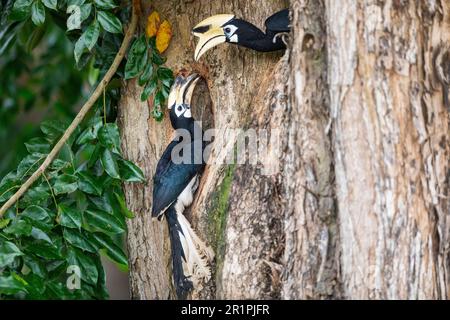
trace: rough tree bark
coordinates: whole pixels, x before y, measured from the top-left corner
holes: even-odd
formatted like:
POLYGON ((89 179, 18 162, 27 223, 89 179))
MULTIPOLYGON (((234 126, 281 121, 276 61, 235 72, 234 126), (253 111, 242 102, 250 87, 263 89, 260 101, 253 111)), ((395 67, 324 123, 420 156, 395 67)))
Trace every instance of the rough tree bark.
POLYGON ((450 5, 447 1, 340 1, 327 0, 328 56, 331 109, 333 120, 333 140, 341 245, 341 281, 345 296, 355 298, 424 299, 449 298, 449 218, 450 210, 449 187, 449 161, 450 151, 449 108, 444 103, 444 95, 448 97, 449 57, 450 25, 450 5))
MULTIPOLYGON (((307 0, 275 1, 211 1, 155 0, 144 6, 141 23, 152 9, 156 9, 173 24, 174 37, 167 53, 168 65, 176 71, 184 70, 200 72, 207 81, 195 91, 194 116, 202 120, 206 128, 250 128, 268 131, 270 136, 279 135, 280 154, 275 148, 266 150, 258 165, 208 165, 193 204, 187 213, 195 228, 216 252, 213 280, 194 291, 191 298, 313 299, 404 298, 447 298, 449 294, 450 134, 450 6, 444 1, 307 0), (292 28, 286 53, 262 54, 229 45, 220 46, 199 63, 193 63, 194 40, 190 33, 192 26, 207 16, 219 13, 233 13, 261 27, 267 16, 289 5, 291 9, 292 28)), ((134 299, 155 299, 174 298, 170 272, 170 251, 166 223, 150 220, 152 178, 158 159, 168 142, 171 129, 167 117, 162 124, 151 119, 148 105, 139 100, 141 89, 134 81, 124 85, 119 118, 121 128, 124 154, 143 168, 148 180, 146 185, 124 185, 127 203, 137 216, 129 222, 128 247, 129 251, 131 294, 134 299)), ((223 143, 217 142, 212 157, 220 161, 233 149, 234 141, 225 134, 223 143)))

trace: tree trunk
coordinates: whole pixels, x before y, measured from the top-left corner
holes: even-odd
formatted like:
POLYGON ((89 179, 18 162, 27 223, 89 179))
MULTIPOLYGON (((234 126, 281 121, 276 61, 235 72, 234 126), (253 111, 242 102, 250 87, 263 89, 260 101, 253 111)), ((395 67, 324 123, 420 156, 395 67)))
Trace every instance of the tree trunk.
MULTIPOLYGON (((219 130, 238 128, 264 130, 277 141, 261 154, 257 164, 208 165, 193 204, 186 214, 196 230, 215 250, 214 276, 211 282, 195 288, 191 298, 277 299, 448 298, 449 290, 450 131, 449 102, 450 68, 450 6, 443 1, 376 1, 290 0, 292 30, 285 53, 258 53, 231 45, 223 45, 208 53, 200 63, 193 63, 194 40, 190 33, 193 26, 204 18, 217 13, 232 13, 261 27, 268 16, 289 4, 284 1, 237 0, 209 1, 155 0, 144 6, 141 23, 154 8, 172 23, 174 34, 167 56, 167 65, 176 72, 184 69, 201 73, 207 82, 196 89, 193 105, 194 117, 203 121, 204 127, 219 130)), ((166 223, 151 220, 152 178, 158 160, 168 143, 171 130, 167 115, 162 123, 152 121, 147 103, 140 102, 140 87, 132 80, 123 89, 119 120, 124 155, 142 167, 149 182, 145 185, 124 185, 127 203, 136 216, 128 225, 131 294, 134 299, 162 299, 175 297, 171 281, 170 247, 166 223)), ((215 141, 212 157, 218 164, 233 151, 235 140, 225 134, 215 141)))
POLYGON ((450 7, 448 1, 339 1, 327 0, 327 9, 329 77, 336 179, 341 246, 341 280, 345 297, 387 299, 446 299, 449 294, 449 216, 450 210, 449 187, 449 165, 450 147, 449 110, 444 103, 444 95, 448 96, 448 84, 442 84, 441 74, 449 80, 450 7))

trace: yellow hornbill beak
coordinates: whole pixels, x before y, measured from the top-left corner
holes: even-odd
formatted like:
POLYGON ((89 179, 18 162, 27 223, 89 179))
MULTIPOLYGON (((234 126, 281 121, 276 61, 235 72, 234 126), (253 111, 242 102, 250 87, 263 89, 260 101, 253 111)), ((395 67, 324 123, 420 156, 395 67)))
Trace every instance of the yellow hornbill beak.
POLYGON ((194 36, 198 37, 199 41, 196 47, 195 54, 195 60, 198 61, 201 56, 210 49, 222 43, 226 42, 226 36, 222 27, 236 16, 228 14, 221 14, 219 15, 212 16, 204 20, 194 27, 192 32, 194 36))
POLYGON ((190 105, 191 100, 196 84, 200 78, 199 74, 194 73, 186 78, 181 75, 176 78, 174 83, 171 89, 168 100, 168 108, 171 109, 174 105, 178 106, 183 104, 190 105))

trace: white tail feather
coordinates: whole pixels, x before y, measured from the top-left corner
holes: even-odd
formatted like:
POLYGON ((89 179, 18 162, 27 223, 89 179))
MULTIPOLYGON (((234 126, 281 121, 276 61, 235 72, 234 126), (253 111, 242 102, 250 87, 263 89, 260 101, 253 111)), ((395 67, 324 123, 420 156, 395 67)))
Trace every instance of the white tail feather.
POLYGON ((211 271, 208 265, 208 260, 211 261, 214 256, 212 249, 210 248, 196 235, 189 222, 183 215, 178 213, 177 217, 182 230, 183 234, 180 233, 180 238, 185 256, 187 262, 182 264, 187 276, 188 275, 192 276, 192 281, 197 285, 201 279, 208 281, 211 277, 211 271))

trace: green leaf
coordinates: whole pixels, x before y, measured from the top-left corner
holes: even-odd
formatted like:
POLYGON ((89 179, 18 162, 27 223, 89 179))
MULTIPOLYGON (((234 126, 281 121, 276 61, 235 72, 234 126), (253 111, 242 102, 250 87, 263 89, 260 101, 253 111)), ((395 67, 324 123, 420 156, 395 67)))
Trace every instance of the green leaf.
POLYGON ((33 173, 34 173, 45 159, 45 155, 39 154, 31 154, 24 158, 20 163, 17 170, 17 175, 22 178, 33 173))
POLYGON ((76 63, 79 64, 81 57, 87 48, 90 52, 96 44, 98 40, 100 33, 100 26, 98 22, 94 21, 85 31, 80 37, 75 44, 74 51, 74 55, 76 63))
POLYGON ((155 96, 154 103, 154 107, 158 107, 162 105, 163 104, 165 100, 164 96, 161 91, 160 92, 159 90, 155 96))
POLYGON ((157 72, 159 80, 169 79, 173 79, 174 78, 173 71, 171 69, 164 67, 160 67, 157 72))
POLYGON ((87 222, 89 226, 99 231, 103 232, 107 234, 120 234, 126 231, 125 230, 117 219, 117 218, 110 214, 104 211, 96 210, 87 210, 85 213, 85 217, 87 222))
POLYGON ((86 48, 83 37, 80 37, 77 41, 74 46, 74 58, 76 63, 78 64, 80 61, 81 56, 82 56, 85 51, 86 48))
POLYGON ((121 209, 121 213, 126 217, 131 219, 134 218, 134 213, 129 210, 126 205, 125 201, 122 196, 116 193, 114 193, 115 196, 119 204, 121 209))
POLYGON ((43 138, 32 138, 32 139, 25 143, 26 148, 29 153, 46 154, 50 153, 50 146, 48 142, 43 138))
POLYGON ((100 24, 107 32, 114 33, 122 33, 122 25, 119 19, 111 13, 110 12, 102 11, 98 11, 97 16, 98 20, 100 24))
POLYGON ((94 0, 95 6, 98 8, 107 10, 116 8, 118 6, 113 2, 115 1, 109 0, 94 0))
POLYGON ((82 215, 80 211, 76 209, 69 207, 65 205, 62 204, 58 206, 59 223, 63 226, 70 228, 80 229, 82 224, 82 215))
POLYGON ((23 254, 20 250, 14 243, 7 241, 0 241, 0 268, 1 268, 5 267, 13 262, 15 258, 23 255, 23 254))
POLYGON ((94 141, 97 137, 98 132, 102 126, 103 126, 102 121, 99 117, 98 119, 99 121, 94 124, 95 125, 90 126, 81 133, 76 141, 76 145, 81 145, 94 141))
POLYGON ((128 261, 126 256, 122 249, 112 242, 110 238, 105 235, 100 234, 96 233, 92 233, 92 238, 97 242, 98 246, 106 250, 106 253, 109 258, 120 265, 126 267, 128 266, 128 261))
POLYGON ((100 74, 100 70, 98 68, 94 67, 95 63, 95 59, 92 59, 88 69, 88 81, 91 86, 94 86, 97 82, 100 74))
POLYGON ((32 206, 27 207, 21 214, 20 216, 27 219, 27 220, 31 222, 31 224, 36 225, 39 227, 42 225, 47 225, 49 226, 53 223, 52 218, 47 210, 39 206, 35 205, 30 205, 32 206))
POLYGON ((57 246, 49 244, 50 243, 45 242, 41 242, 35 241, 37 242, 32 242, 27 244, 26 248, 27 256, 34 254, 39 257, 46 259, 55 260, 61 259, 61 253, 57 246))
POLYGON ((16 0, 14 4, 13 8, 9 17, 12 20, 23 20, 27 18, 30 14, 31 12, 31 8, 33 1, 34 0, 16 0))
POLYGON ((50 238, 47 233, 46 233, 40 229, 35 227, 32 227, 31 234, 32 237, 37 240, 41 240, 50 243, 48 244, 53 244, 52 240, 50 238))
POLYGON ((27 294, 26 298, 28 299, 35 300, 42 300, 47 298, 44 294, 46 287, 45 281, 42 277, 38 276, 33 273, 27 273, 24 278, 28 285, 26 288, 27 290, 27 294))
POLYGON ((109 193, 105 193, 102 197, 89 197, 89 198, 95 207, 103 211, 110 212, 114 211, 113 210, 113 208, 107 196, 108 194, 109 193))
POLYGON ((100 157, 103 148, 98 144, 97 144, 89 160, 87 165, 89 169, 90 168, 93 167, 96 163, 97 161, 100 157))
POLYGON ((97 251, 96 249, 88 240, 84 235, 84 234, 80 232, 73 229, 70 229, 64 228, 63 233, 64 239, 69 243, 76 247, 89 252, 94 253, 97 251))
POLYGON ((157 107, 153 108, 152 112, 152 116, 156 121, 161 122, 163 118, 164 114, 162 112, 160 107, 157 107))
POLYGON ((41 203, 46 201, 51 198, 50 190, 49 186, 45 183, 39 185, 28 190, 25 194, 21 202, 21 204, 31 205, 34 204, 41 204, 41 203))
POLYGON ((153 63, 159 66, 163 64, 164 64, 165 61, 164 61, 163 57, 159 55, 160 54, 156 52, 158 51, 156 50, 153 51, 152 59, 153 63))
POLYGON ((44 24, 45 20, 45 8, 43 4, 38 0, 35 0, 35 2, 33 2, 31 9, 32 19, 33 23, 37 26, 40 26, 44 24))
POLYGON ((47 274, 46 270, 43 266, 40 260, 33 257, 34 256, 29 255, 25 255, 24 257, 23 255, 24 264, 35 274, 42 278, 45 278, 47 274))
POLYGON ((24 220, 14 220, 8 227, 3 230, 6 234, 11 234, 17 236, 28 236, 31 234, 32 230, 32 225, 26 221, 24 220))
POLYGON ((146 101, 150 96, 150 95, 154 93, 157 87, 157 81, 153 81, 153 80, 149 82, 144 89, 141 95, 141 101, 146 101))
POLYGON ((162 86, 160 90, 160 92, 162 95, 165 101, 169 96, 169 92, 170 92, 169 88, 168 90, 166 86, 162 86))
POLYGON ((0 187, 0 202, 3 202, 8 200, 14 194, 17 189, 19 189, 21 184, 18 182, 11 180, 3 183, 2 184, 0 187))
POLYGON ((78 170, 82 170, 87 162, 89 162, 95 151, 96 147, 96 145, 87 143, 87 144, 82 145, 80 149, 77 152, 74 159, 74 164, 77 169, 78 170))
POLYGON ((122 212, 122 209, 116 198, 114 195, 114 193, 124 194, 120 187, 111 187, 109 192, 104 194, 101 201, 96 200, 89 198, 94 202, 98 202, 93 204, 101 210, 105 211, 115 216, 120 222, 123 228, 126 228, 125 218, 122 212), (103 206, 104 208, 100 207, 103 206))
POLYGON ((89 17, 92 10, 92 4, 90 3, 86 3, 88 4, 83 4, 80 6, 81 10, 81 22, 85 21, 85 20, 89 17))
POLYGON ((56 195, 68 193, 72 193, 78 189, 78 179, 75 175, 63 174, 65 175, 58 176, 53 186, 54 192, 56 195))
POLYGON ((43 122, 42 121, 41 127, 40 125, 41 130, 47 137, 50 141, 54 141, 58 139, 63 134, 67 127, 67 123, 62 121, 56 120, 47 120, 43 122))
POLYGON ((50 9, 57 10, 57 0, 42 0, 43 4, 48 8, 50 9))
POLYGON ((167 99, 168 95, 169 97, 170 90, 173 84, 174 80, 173 78, 168 78, 170 79, 162 79, 163 86, 162 88, 163 92, 167 99))
POLYGON ((144 174, 140 168, 131 162, 127 160, 120 160, 118 161, 119 165, 119 168, 120 176, 123 181, 132 182, 144 182, 145 180, 144 174))
POLYGON ((69 144, 69 142, 68 142, 64 144, 58 154, 57 159, 63 160, 63 161, 71 163, 73 162, 74 155, 72 149, 69 144))
POLYGON ((58 159, 71 163, 73 162, 74 155, 71 146, 70 148, 69 140, 68 142, 64 144, 58 154, 57 159, 58 159))
POLYGON ((19 276, 13 273, 14 274, 12 274, 8 276, 0 276, 0 294, 8 294, 10 295, 15 294, 22 291, 27 292, 27 282, 25 281, 19 276))
POLYGON ((119 153, 120 147, 120 138, 118 126, 114 123, 107 123, 107 124, 100 128, 99 132, 98 133, 98 138, 101 144, 105 147, 114 152, 119 153))
POLYGON ((81 19, 81 10, 79 6, 77 5, 68 5, 66 12, 66 13, 70 15, 67 20, 66 24, 67 28, 67 31, 75 30, 76 29, 80 29, 81 27, 82 20, 81 19))
POLYGON ((120 179, 120 177, 118 165, 116 160, 114 156, 109 149, 105 149, 102 154, 101 157, 101 162, 103 167, 109 176, 116 179, 120 179))
POLYGON ((141 75, 139 78, 138 84, 141 86, 142 86, 148 82, 151 78, 153 74, 153 65, 152 63, 147 61, 147 62, 141 75))
POLYGON ((8 225, 11 221, 11 219, 4 218, 0 218, 0 229, 3 229, 8 226, 8 225))
POLYGON ((98 273, 98 280, 96 294, 97 294, 95 298, 104 300, 109 298, 108 289, 107 291, 106 284, 106 275, 100 258, 97 258, 96 261, 98 273))
POLYGON ((93 258, 77 249, 74 248, 69 251, 67 258, 68 265, 74 265, 79 267, 81 271, 81 278, 86 282, 93 285, 96 285, 98 280, 98 272, 97 268, 96 263, 93 258))
POLYGON ((145 35, 142 35, 134 41, 128 54, 127 61, 125 68, 125 78, 126 80, 134 78, 140 74, 144 69, 148 61, 148 53, 145 35))
POLYGON ((33 49, 37 47, 43 38, 46 30, 45 25, 39 27, 35 27, 32 31, 31 34, 28 34, 28 39, 25 46, 26 51, 30 53, 33 49))
POLYGON ((78 188, 82 191, 89 194, 96 195, 101 195, 102 191, 102 187, 95 177, 88 172, 84 171, 85 172, 81 172, 77 173, 78 179, 79 177, 78 184, 78 188))
POLYGON ((100 26, 97 21, 94 21, 86 30, 81 37, 84 38, 84 44, 90 52, 97 42, 100 34, 100 26))

